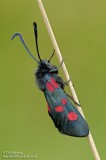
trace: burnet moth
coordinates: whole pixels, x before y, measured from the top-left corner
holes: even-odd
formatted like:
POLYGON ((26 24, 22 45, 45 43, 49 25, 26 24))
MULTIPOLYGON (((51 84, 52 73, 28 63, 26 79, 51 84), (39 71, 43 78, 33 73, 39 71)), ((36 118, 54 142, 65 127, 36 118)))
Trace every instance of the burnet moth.
POLYGON ((44 94, 48 105, 48 111, 49 115, 53 121, 55 125, 55 126, 59 131, 61 133, 67 135, 78 137, 84 137, 88 135, 89 133, 89 128, 87 123, 80 113, 78 111, 69 100, 70 96, 64 91, 64 88, 66 84, 58 74, 58 70, 62 63, 61 63, 59 67, 57 67, 53 65, 50 64, 50 62, 54 54, 54 50, 49 60, 42 60, 39 53, 37 37, 37 24, 34 22, 33 24, 35 37, 36 47, 37 52, 39 60, 36 59, 29 50, 21 34, 20 33, 16 33, 12 36, 12 40, 17 36, 19 37, 23 45, 27 51, 30 56, 38 63, 38 67, 35 73, 35 77, 40 90, 43 91, 44 94))

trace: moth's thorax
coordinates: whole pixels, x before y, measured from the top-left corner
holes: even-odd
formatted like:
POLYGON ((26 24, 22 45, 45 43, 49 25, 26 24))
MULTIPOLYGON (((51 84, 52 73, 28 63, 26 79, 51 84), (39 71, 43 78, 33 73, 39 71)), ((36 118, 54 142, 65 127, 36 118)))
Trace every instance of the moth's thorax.
MULTIPOLYGON (((56 66, 51 65, 50 63, 47 61, 46 60, 42 60, 40 61, 38 68, 35 74, 36 74, 36 78, 39 78, 39 76, 43 78, 44 75, 48 73, 51 73, 51 71, 52 71, 58 68, 56 66)), ((56 72, 56 71, 53 71, 56 72)), ((53 73, 53 72, 52 73, 53 73)))
POLYGON ((38 67, 37 71, 35 73, 36 80, 38 85, 41 90, 45 89, 44 88, 45 82, 49 77, 50 75, 51 77, 54 73, 57 74, 58 72, 58 70, 56 66, 51 65, 48 61, 44 60, 41 60, 38 67))

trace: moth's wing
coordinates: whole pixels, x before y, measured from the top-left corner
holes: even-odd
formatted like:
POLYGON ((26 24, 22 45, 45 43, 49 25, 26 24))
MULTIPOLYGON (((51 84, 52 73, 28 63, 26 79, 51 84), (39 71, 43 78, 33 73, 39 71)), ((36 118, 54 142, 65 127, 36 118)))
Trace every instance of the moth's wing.
POLYGON ((89 133, 89 128, 87 123, 80 113, 78 111, 72 104, 67 97, 63 90, 59 87, 60 88, 55 88, 55 89, 52 93, 50 90, 46 89, 45 89, 44 93, 49 107, 48 112, 49 110, 49 114, 53 121, 56 127, 61 133, 72 136, 80 137, 84 137, 88 135, 89 133))

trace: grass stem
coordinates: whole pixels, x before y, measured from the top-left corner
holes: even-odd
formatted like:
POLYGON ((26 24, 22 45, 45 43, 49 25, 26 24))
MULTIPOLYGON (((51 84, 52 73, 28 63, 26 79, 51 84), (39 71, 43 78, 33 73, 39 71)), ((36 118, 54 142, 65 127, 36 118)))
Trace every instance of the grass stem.
MULTIPOLYGON (((42 2, 41 0, 37 0, 37 2, 41 12, 43 18, 47 29, 49 35, 53 46, 54 48, 59 61, 61 63, 63 59, 59 48, 57 42, 53 33, 53 31, 50 24, 46 13, 42 2)), ((88 136, 87 136, 89 144, 93 154, 95 160, 100 160, 99 154, 96 147, 92 136, 90 132, 88 136)), ((79 103, 75 90, 71 81, 67 84, 69 84, 69 87, 74 100, 79 104, 79 103)), ((68 73, 67 69, 64 62, 63 61, 62 67, 65 77, 67 81, 71 78, 70 77, 68 73)), ((85 118, 84 114, 81 108, 81 106, 80 108, 77 104, 76 107, 80 113, 81 113, 84 118, 85 118)))

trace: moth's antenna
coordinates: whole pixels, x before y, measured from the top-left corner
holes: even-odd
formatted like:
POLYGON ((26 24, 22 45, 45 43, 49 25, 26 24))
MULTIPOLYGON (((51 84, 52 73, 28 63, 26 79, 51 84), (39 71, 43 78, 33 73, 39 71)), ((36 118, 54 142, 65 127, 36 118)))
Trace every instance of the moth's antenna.
POLYGON ((20 39, 20 40, 22 43, 24 47, 30 56, 38 63, 40 62, 33 56, 33 55, 29 50, 21 34, 19 33, 15 33, 12 37, 11 39, 13 40, 17 35, 20 39))
POLYGON ((38 54, 39 59, 41 62, 41 57, 40 56, 38 46, 38 42, 37 38, 38 40, 37 31, 37 26, 36 22, 33 22, 34 32, 36 45, 36 49, 38 54))
POLYGON ((54 55, 55 51, 54 49, 53 52, 51 56, 48 61, 50 63, 51 60, 54 55))

